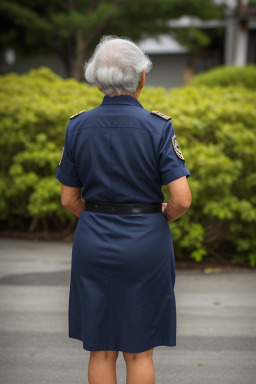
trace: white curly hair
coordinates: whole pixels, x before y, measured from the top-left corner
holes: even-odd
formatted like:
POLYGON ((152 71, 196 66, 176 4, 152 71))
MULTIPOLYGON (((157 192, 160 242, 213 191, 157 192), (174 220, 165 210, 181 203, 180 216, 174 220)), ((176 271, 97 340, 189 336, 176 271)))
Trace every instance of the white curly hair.
POLYGON ((111 35, 102 37, 93 54, 89 61, 84 63, 84 71, 85 79, 90 83, 99 87, 106 96, 114 92, 119 95, 123 93, 133 93, 137 90, 144 68, 147 74, 152 69, 152 63, 148 56, 144 53, 141 50, 132 40, 125 37, 120 38, 116 36, 111 35))

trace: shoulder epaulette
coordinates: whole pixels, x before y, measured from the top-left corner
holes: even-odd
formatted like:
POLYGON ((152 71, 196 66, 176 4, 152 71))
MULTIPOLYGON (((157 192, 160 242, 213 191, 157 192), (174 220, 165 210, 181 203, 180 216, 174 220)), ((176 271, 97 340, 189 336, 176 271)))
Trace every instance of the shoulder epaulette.
POLYGON ((69 119, 71 119, 87 111, 83 110, 71 116, 69 119))
POLYGON ((171 120, 171 117, 167 115, 165 115, 162 113, 158 111, 153 111, 150 113, 152 113, 166 120, 171 120))

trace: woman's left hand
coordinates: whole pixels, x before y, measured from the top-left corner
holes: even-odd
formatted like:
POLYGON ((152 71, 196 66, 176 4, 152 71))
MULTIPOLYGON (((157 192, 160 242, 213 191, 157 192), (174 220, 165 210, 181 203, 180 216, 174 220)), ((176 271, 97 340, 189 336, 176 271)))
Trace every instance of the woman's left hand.
POLYGON ((162 213, 163 213, 167 205, 167 203, 162 203, 162 213))

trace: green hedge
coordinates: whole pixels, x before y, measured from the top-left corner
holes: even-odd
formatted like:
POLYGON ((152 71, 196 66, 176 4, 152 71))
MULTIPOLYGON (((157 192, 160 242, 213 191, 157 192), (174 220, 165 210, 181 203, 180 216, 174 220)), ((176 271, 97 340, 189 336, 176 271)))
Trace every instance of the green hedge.
POLYGON ((201 74, 194 76, 188 85, 199 86, 204 85, 208 86, 235 87, 244 87, 256 90, 256 65, 248 65, 246 66, 237 67, 231 66, 219 66, 209 70, 201 74))
MULTIPOLYGON (((193 200, 190 208, 185 215, 170 224, 173 236, 176 257, 187 254, 198 262, 208 255, 216 257, 222 255, 233 261, 249 262, 252 267, 256 266, 256 239, 255 235, 256 217, 256 92, 243 88, 197 87, 190 86, 169 91, 159 88, 155 89, 145 88, 141 94, 140 101, 146 109, 160 111, 171 116, 179 144, 191 174, 188 180, 192 193, 193 200)), ((69 116, 83 109, 88 110, 100 104, 103 96, 97 89, 71 79, 63 80, 46 68, 42 68, 21 76, 10 74, 0 78, 0 113, 1 117, 0 136, 1 166, 0 197, 0 216, 2 228, 13 228, 22 227, 31 231, 37 228, 64 228, 71 222, 75 222, 77 218, 61 206, 60 199, 61 185, 55 177, 63 146, 65 131, 69 116)), ((167 202, 169 198, 166 187, 163 187, 167 202)))

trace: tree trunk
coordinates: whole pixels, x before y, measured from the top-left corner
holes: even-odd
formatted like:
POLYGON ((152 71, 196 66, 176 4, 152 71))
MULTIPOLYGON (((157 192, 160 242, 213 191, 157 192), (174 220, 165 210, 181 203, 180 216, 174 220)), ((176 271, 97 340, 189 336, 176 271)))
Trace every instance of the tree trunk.
POLYGON ((76 46, 74 59, 72 65, 73 63, 71 70, 71 76, 77 80, 80 81, 84 80, 83 69, 84 61, 86 54, 86 45, 87 47, 86 41, 83 37, 83 33, 81 31, 77 31, 76 34, 76 46))
POLYGON ((118 10, 119 6, 119 0, 114 0, 109 11, 102 19, 92 31, 85 38, 82 30, 77 30, 70 36, 69 40, 64 42, 63 48, 61 54, 62 61, 67 71, 67 75, 74 78, 79 81, 84 81, 84 62, 88 55, 88 51, 92 43, 96 38, 101 36, 101 35, 114 13, 118 10))

